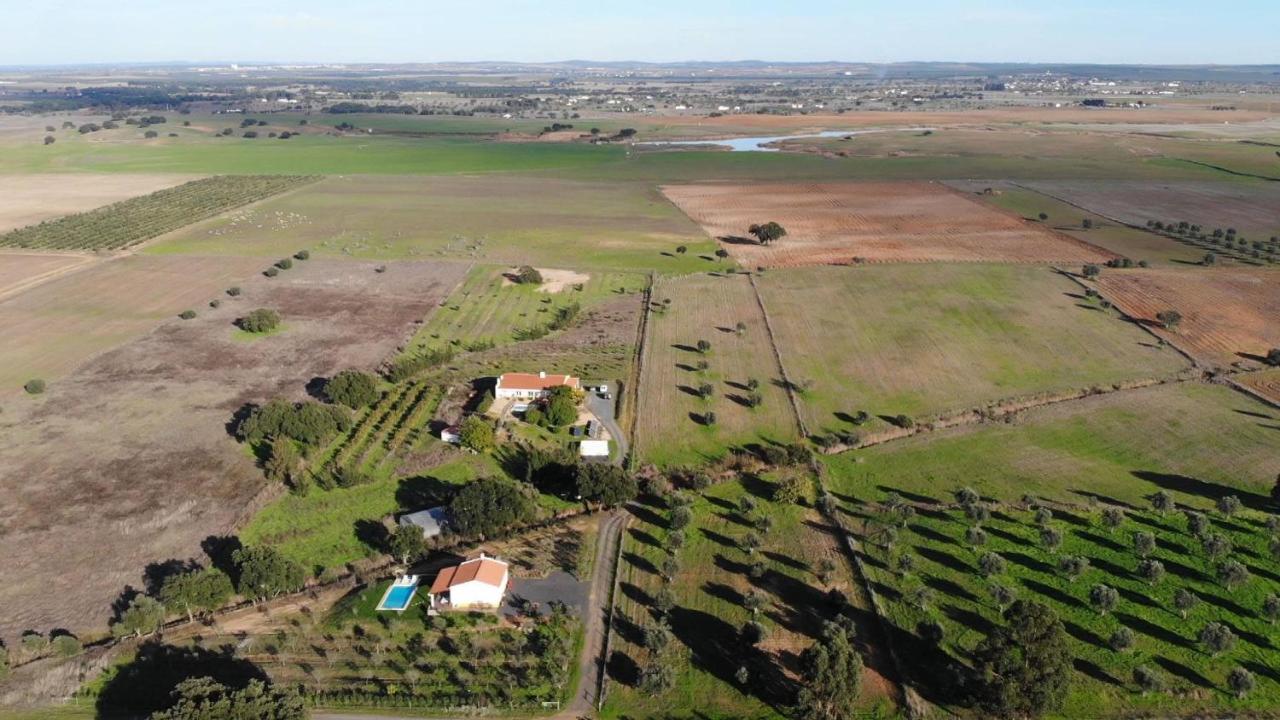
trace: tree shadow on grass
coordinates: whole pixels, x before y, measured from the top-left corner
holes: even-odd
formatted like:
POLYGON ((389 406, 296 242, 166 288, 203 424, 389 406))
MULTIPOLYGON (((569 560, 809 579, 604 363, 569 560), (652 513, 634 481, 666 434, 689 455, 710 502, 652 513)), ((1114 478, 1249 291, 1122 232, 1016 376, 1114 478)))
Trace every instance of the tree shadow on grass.
POLYGON ((1251 617, 1254 613, 1233 601, 1211 592, 1197 592, 1197 596, 1207 603, 1215 606, 1229 613, 1242 617, 1251 617))
POLYGON ((1165 643, 1191 650, 1195 649, 1195 643, 1166 628, 1134 615, 1122 612, 1115 612, 1114 617, 1129 628, 1165 643))
POLYGON ((971 610, 950 603, 940 605, 939 610, 951 620, 964 625, 970 629, 985 635, 991 631, 993 627, 991 622, 981 615, 971 610))
POLYGON ((702 584, 702 590, 711 596, 721 600, 734 606, 742 605, 744 598, 743 594, 735 588, 722 583, 707 582, 702 584))
POLYGON ((940 593, 945 597, 959 597, 974 602, 979 602, 979 598, 972 592, 955 582, 949 579, 932 576, 923 576, 921 582, 940 593))
POLYGON ((704 528, 698 530, 704 537, 726 548, 732 549, 736 549, 737 543, 734 539, 720 533, 704 528))
POLYGON ((1029 590, 1063 605, 1087 610, 1088 606, 1081 600, 1070 595, 1060 589, 1032 579, 1024 578, 1021 583, 1029 590))
POLYGON ((612 679, 624 685, 633 687, 638 684, 640 676, 640 667, 631 656, 618 650, 613 650, 606 664, 606 670, 612 679))
POLYGON ((770 662, 760 662, 756 652, 745 649, 737 628, 712 614, 679 606, 671 612, 671 624, 674 636, 689 649, 693 666, 714 676, 730 686, 739 686, 733 676, 747 659, 751 667, 752 682, 742 690, 780 711, 794 700, 796 687, 777 666, 770 662))
POLYGON ((619 583, 619 589, 624 596, 640 605, 647 606, 651 605, 653 601, 652 597, 643 589, 633 583, 625 582, 619 583))
POLYGON ((437 507, 448 503, 457 492, 457 486, 439 479, 428 476, 414 476, 405 478, 399 481, 395 493, 396 504, 401 508, 412 511, 426 508, 437 507))
POLYGON ((1006 530, 988 523, 984 525, 984 530, 989 534, 1016 545, 1025 545, 1031 543, 1032 541, 1014 534, 1006 530))
POLYGON ((893 492, 910 502, 938 505, 938 500, 932 497, 915 492, 913 492, 885 485, 877 485, 877 489, 886 494, 893 492))
POLYGON ((231 579, 233 584, 238 584, 239 578, 239 567, 234 560, 234 553, 244 547, 238 537, 231 535, 210 535, 201 541, 201 549, 210 559, 211 566, 225 572, 231 579))
POLYGON ((649 508, 632 504, 627 507, 632 515, 642 522, 660 528, 668 528, 667 520, 649 508))
POLYGON ((1112 676, 1097 664, 1090 661, 1079 658, 1073 659, 1073 666, 1075 670, 1095 680, 1118 687, 1123 687, 1124 683, 1112 676))
POLYGON ((1237 488, 1201 480, 1184 475, 1146 471, 1133 471, 1131 474, 1141 480, 1147 481, 1167 490, 1201 497, 1215 501, 1223 497, 1234 495, 1238 497, 1243 505, 1254 510, 1269 510, 1270 500, 1265 496, 1237 488))
POLYGON ((613 631, 626 642, 635 645, 639 645, 643 643, 644 632, 642 627, 624 613, 618 612, 613 615, 612 625, 613 631))
POLYGON ((627 531, 633 539, 642 544, 657 548, 661 548, 662 546, 658 539, 651 534, 638 528, 631 528, 627 531))
POLYGON ((1213 683, 1195 670, 1183 664, 1163 656, 1153 656, 1153 661, 1167 672, 1190 683, 1203 688, 1213 690, 1213 683))
POLYGON ((199 564, 192 559, 171 559, 161 562, 150 563, 145 567, 143 575, 145 591, 147 595, 158 596, 161 588, 169 578, 200 568, 199 564))
POLYGON ((908 526, 915 534, 941 544, 950 545, 958 545, 959 543, 953 538, 922 524, 912 524, 908 526))
POLYGON ((1129 549, 1115 540, 1099 534, 1089 531, 1080 530, 1076 532, 1077 537, 1099 546, 1110 550, 1114 552, 1128 552, 1129 549))
POLYGON ((1104 648, 1108 645, 1103 638, 1092 631, 1070 620, 1065 620, 1063 624, 1066 631, 1079 642, 1099 648, 1104 648))
POLYGON ((1094 499, 1100 503, 1114 506, 1124 508, 1128 510, 1138 510, 1136 506, 1128 502, 1090 491, 1077 489, 1070 492, 1082 497, 1094 499))
POLYGON ((98 717, 145 717, 172 704, 172 692, 179 682, 188 678, 206 676, 233 688, 244 688, 252 679, 267 680, 267 675, 251 662, 234 657, 231 651, 215 651, 194 647, 177 647, 151 642, 140 647, 134 660, 123 666, 107 681, 97 699, 95 707, 98 717))
POLYGON ((1015 551, 1006 551, 1001 554, 1008 560, 1029 570, 1049 575, 1053 575, 1055 571, 1054 566, 1030 556, 1024 553, 1015 551))
POLYGON ((789 556, 773 551, 763 551, 763 555, 773 561, 795 570, 806 572, 810 569, 808 564, 793 557, 789 556))
POLYGON ((961 559, 950 553, 930 547, 922 545, 916 545, 912 548, 922 557, 943 566, 956 572, 969 574, 974 572, 974 568, 961 559))

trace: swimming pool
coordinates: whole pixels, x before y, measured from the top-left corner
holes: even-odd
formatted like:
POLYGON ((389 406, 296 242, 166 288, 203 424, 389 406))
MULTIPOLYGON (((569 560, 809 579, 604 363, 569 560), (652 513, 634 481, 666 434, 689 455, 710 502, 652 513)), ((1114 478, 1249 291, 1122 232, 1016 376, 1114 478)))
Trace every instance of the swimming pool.
POLYGON ((383 610, 402 611, 408 607, 416 592, 417 586, 417 577, 397 579, 387 589, 378 605, 376 610, 383 610))

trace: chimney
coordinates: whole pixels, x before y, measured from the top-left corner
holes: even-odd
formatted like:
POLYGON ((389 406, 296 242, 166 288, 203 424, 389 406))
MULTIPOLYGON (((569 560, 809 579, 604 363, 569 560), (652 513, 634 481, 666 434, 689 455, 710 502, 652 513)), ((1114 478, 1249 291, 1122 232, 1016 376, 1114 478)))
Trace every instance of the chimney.
POLYGON ((546 372, 544 371, 540 371, 539 374, 539 378, 541 379, 545 379, 546 377, 546 372))

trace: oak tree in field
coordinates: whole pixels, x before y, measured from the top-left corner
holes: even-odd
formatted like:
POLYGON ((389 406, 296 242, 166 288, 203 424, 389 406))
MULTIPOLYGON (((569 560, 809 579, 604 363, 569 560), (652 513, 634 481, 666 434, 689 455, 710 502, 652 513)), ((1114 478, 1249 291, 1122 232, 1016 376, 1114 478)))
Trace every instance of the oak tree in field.
POLYGON ((1200 603, 1200 598, 1192 592, 1184 588, 1179 588, 1175 593, 1173 600, 1174 608, 1178 611, 1181 618, 1185 620, 1188 612, 1200 603))
POLYGON ((481 478, 465 485, 449 504, 453 528, 460 534, 492 536, 531 521, 536 513, 536 504, 531 494, 532 488, 509 480, 494 478, 481 478))
POLYGON ((257 600, 271 597, 301 589, 305 581, 305 572, 301 566, 285 557, 276 549, 268 546, 242 547, 234 551, 231 557, 238 570, 238 584, 237 588, 241 595, 257 600))
POLYGON ((764 245, 768 245, 788 235, 786 229, 776 222, 771 221, 763 224, 753 224, 748 228, 748 232, 755 237, 760 244, 764 245))
POLYGON ((1153 692, 1158 692, 1162 690, 1164 686, 1164 681, 1163 677, 1157 670, 1145 665, 1140 665, 1134 669, 1132 675, 1134 682, 1145 696, 1153 692))
POLYGON ((1182 316, 1180 312, 1173 309, 1158 311, 1156 318, 1163 328, 1169 330, 1175 330, 1180 324, 1182 320, 1182 316))
POLYGON ((266 308, 260 308, 252 311, 237 320, 237 324, 242 330, 252 333, 263 333, 272 331, 279 326, 281 319, 278 313, 274 310, 266 308))
POLYGON ((171 610, 185 612, 190 621, 196 612, 211 612, 225 605, 235 592, 230 577, 224 572, 215 568, 194 570, 171 576, 164 581, 159 593, 161 601, 171 610))
POLYGON ((826 623, 819 639, 801 655, 801 676, 805 683, 797 697, 797 716, 819 720, 842 720, 853 717, 854 704, 858 696, 863 664, 855 645, 852 623, 843 618, 839 621, 826 623))
POLYGON ((460 426, 459 435, 459 441, 463 446, 478 452, 486 452, 495 446, 494 428, 491 424, 478 416, 473 415, 466 418, 460 426))
POLYGON ((173 705, 152 714, 151 720, 208 720, 212 718, 254 718, 260 720, 304 720, 309 716, 303 698, 294 690, 270 685, 259 679, 250 680, 244 688, 226 686, 211 677, 204 676, 185 679, 172 690, 173 705))
POLYGON ((1228 685, 1237 698, 1243 698, 1255 688, 1255 679, 1253 673, 1243 667, 1237 666, 1230 671, 1227 680, 1228 685))
POLYGON ((1097 584, 1090 589, 1089 598, 1090 604, 1102 615, 1106 615, 1115 608, 1118 603, 1119 597, 1118 592, 1113 588, 1104 584, 1097 584))
POLYGON ((324 394, 330 402, 341 404, 356 409, 363 408, 376 402, 380 396, 377 378, 369 373, 352 369, 341 371, 328 380, 324 386, 324 394))
POLYGON ((1140 531, 1133 534, 1133 546, 1135 554, 1144 558, 1151 554, 1156 549, 1156 540, 1152 532, 1140 531))
POLYGON ((111 626, 111 634, 117 638, 146 636, 157 631, 163 623, 165 612, 163 605, 155 599, 144 595, 139 595, 133 599, 127 607, 121 612, 119 617, 111 626))
POLYGON ((980 702, 987 710, 1002 717, 1035 716, 1061 707, 1066 695, 1072 672, 1072 657, 1062 623, 1049 607, 1032 601, 1017 600, 1004 613, 1005 625, 996 627, 973 651, 974 667, 981 679, 980 702))
POLYGON ((1230 650, 1234 646, 1236 638, 1230 628, 1218 622, 1209 622, 1200 632, 1198 636, 1199 641, 1211 655, 1216 656, 1223 652, 1230 650))
POLYGON ((422 529, 415 525, 407 524, 397 526, 389 535, 387 541, 387 551, 402 564, 407 564, 410 559, 422 554, 426 548, 425 538, 422 529))

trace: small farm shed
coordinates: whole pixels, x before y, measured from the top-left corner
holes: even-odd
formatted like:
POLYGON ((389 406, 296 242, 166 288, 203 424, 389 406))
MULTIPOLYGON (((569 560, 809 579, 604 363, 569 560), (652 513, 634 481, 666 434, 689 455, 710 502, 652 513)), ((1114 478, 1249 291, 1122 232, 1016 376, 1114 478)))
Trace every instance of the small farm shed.
POLYGON ((447 508, 440 506, 402 515, 399 520, 399 524, 403 526, 416 526, 422 529, 425 538, 429 539, 440 535, 448 525, 447 508))
POLYGON ((581 457, 588 458, 608 458, 610 454, 609 440, 584 440, 579 443, 579 453, 581 457))

